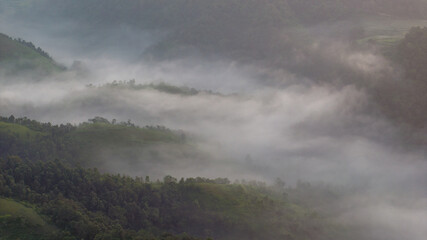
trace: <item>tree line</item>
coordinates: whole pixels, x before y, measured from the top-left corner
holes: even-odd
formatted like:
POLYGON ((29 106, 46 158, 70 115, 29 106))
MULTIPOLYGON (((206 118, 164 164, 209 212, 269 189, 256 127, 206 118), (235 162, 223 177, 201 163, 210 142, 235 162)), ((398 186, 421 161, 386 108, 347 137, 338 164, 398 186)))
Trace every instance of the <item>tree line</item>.
POLYGON ((227 179, 190 178, 178 180, 168 175, 161 181, 150 182, 149 178, 138 177, 134 178, 118 174, 102 174, 96 169, 71 168, 60 161, 36 162, 27 161, 15 156, 0 158, 0 196, 28 202, 37 206, 41 214, 48 216, 50 221, 61 230, 55 236, 56 238, 71 239, 201 239, 209 238, 228 239, 301 239, 322 234, 321 219, 309 214, 309 210, 301 208, 304 214, 295 212, 286 197, 264 186, 233 184, 227 179))

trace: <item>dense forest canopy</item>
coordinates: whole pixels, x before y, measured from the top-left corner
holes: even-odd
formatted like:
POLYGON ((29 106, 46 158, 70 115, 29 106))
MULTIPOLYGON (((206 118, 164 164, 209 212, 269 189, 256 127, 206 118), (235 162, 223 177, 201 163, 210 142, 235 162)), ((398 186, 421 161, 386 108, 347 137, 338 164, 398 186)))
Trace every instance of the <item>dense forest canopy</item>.
MULTIPOLYGON (((35 205, 40 213, 48 217, 50 223, 59 229, 49 233, 40 233, 39 240, 48 237, 56 239, 163 239, 167 236, 171 239, 192 239, 187 234, 202 238, 213 237, 217 239, 260 239, 266 237, 270 239, 280 239, 284 238, 301 239, 308 238, 324 239, 322 218, 312 211, 289 201, 283 184, 267 187, 264 183, 231 184, 228 179, 187 178, 179 181, 171 176, 164 177, 163 181, 151 182, 149 177, 131 178, 127 176, 105 174, 101 174, 95 169, 70 168, 58 160, 51 162, 21 160, 19 157, 10 156, 0 159, 0 192, 1 196, 28 202, 35 205), (180 233, 187 237, 179 237, 180 233), (164 235, 171 232, 173 235, 164 235)), ((6 215, 0 222, 0 234, 12 234, 27 225, 29 234, 34 233, 30 223, 23 215, 20 220, 6 215), (12 225, 12 229, 7 228, 12 225)), ((7 204, 1 197, 1 204, 7 204)))

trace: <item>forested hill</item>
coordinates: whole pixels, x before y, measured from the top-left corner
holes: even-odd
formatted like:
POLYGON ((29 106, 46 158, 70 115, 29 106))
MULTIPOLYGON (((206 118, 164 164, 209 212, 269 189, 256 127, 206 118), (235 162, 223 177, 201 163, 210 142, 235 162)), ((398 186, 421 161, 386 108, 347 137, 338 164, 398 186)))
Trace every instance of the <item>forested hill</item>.
MULTIPOLYGON (((322 189, 311 188, 309 184, 300 184, 295 188, 285 188, 285 183, 279 179, 271 186, 256 181, 245 181, 232 183, 226 178, 209 179, 201 177, 183 178, 179 180, 168 175, 162 181, 149 179, 157 161, 164 162, 161 151, 144 159, 147 174, 134 178, 121 174, 102 173, 96 168, 86 168, 85 166, 102 166, 103 159, 92 152, 102 146, 110 149, 111 154, 127 146, 125 153, 132 149, 143 150, 159 144, 172 144, 185 148, 188 140, 183 132, 175 131, 162 127, 137 127, 129 121, 123 122, 110 121, 101 117, 97 117, 78 125, 65 124, 55 125, 12 116, 0 118, 0 235, 5 239, 178 239, 186 240, 211 238, 216 239, 311 239, 322 240, 349 233, 310 208, 318 203, 336 201, 336 196, 322 189)), ((181 157, 175 156, 165 163, 173 166, 175 161, 184 161, 181 157)), ((197 155, 202 161, 204 155, 197 155)), ((170 145, 162 150, 170 149, 170 145)), ((134 163, 135 168, 140 166, 134 163)), ((190 154, 184 151, 184 155, 190 154)))
MULTIPOLYGON (((286 189, 281 179, 271 186, 258 182, 232 183, 226 178, 209 179, 198 177, 178 180, 171 176, 164 177, 162 181, 152 181, 148 175, 134 178, 119 174, 102 174, 95 168, 84 168, 80 167, 92 163, 98 164, 103 159, 96 159, 92 151, 102 145, 114 152, 125 146, 143 149, 155 144, 170 144, 185 145, 187 141, 184 133, 175 131, 162 127, 138 127, 129 122, 110 121, 101 117, 96 117, 85 123, 78 125, 67 124, 58 126, 13 116, 0 118, 0 235, 6 239, 178 239, 184 240, 213 238, 218 239, 324 239, 334 233, 321 216, 298 202, 306 202, 298 197, 301 191, 294 189, 286 189)), ((158 159, 153 157, 145 159, 149 173, 158 159)))
POLYGON ((207 156, 187 141, 187 137, 184 132, 171 130, 162 126, 154 126, 138 127, 129 121, 125 122, 110 121, 101 117, 96 117, 87 122, 77 125, 66 124, 54 125, 47 123, 42 123, 25 118, 16 118, 12 116, 0 118, 0 152, 3 156, 16 155, 32 161, 41 160, 45 161, 59 159, 73 166, 79 165, 89 167, 96 167, 104 171, 113 169, 116 173, 119 165, 139 168, 146 173, 150 172, 156 176, 163 173, 155 173, 155 166, 163 165, 172 168, 177 164, 184 164, 194 160, 200 163, 207 160, 207 156))
POLYGON ((118 175, 101 174, 95 169, 69 168, 59 161, 51 162, 29 162, 16 157, 5 157, 0 159, 0 235, 10 239, 85 239, 204 239, 208 238, 223 239, 328 239, 325 219, 307 208, 290 202, 281 183, 269 187, 262 183, 242 184, 230 184, 228 179, 219 179, 191 178, 178 180, 167 175, 162 182, 152 182, 147 178, 134 178, 118 175), (24 201, 29 208, 22 205, 19 201, 24 201))
POLYGON ((36 47, 33 43, 20 39, 14 39, 4 34, 0 33, 0 70, 7 76, 13 76, 25 72, 30 71, 41 75, 45 75, 63 70, 64 68, 56 63, 49 55, 39 47, 36 47))

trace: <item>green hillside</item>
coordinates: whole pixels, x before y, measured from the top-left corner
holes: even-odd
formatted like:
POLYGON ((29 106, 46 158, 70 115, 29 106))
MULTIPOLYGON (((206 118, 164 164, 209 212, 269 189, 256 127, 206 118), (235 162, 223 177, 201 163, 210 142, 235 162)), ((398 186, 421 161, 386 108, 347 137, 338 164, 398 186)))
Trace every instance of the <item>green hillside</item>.
POLYGON ((54 62, 54 60, 45 52, 41 49, 34 46, 31 42, 27 42, 23 40, 18 39, 14 39, 4 34, 0 33, 0 65, 2 69, 6 70, 6 74, 13 75, 21 73, 25 71, 34 71, 39 74, 45 75, 63 70, 63 67, 54 62))
POLYGON ((21 125, 10 123, 4 122, 0 122, 0 134, 3 136, 8 136, 6 135, 18 137, 20 140, 25 141, 29 141, 38 137, 39 136, 43 135, 43 133, 29 129, 30 128, 21 125))
MULTIPOLYGON (((330 233, 323 230, 332 226, 323 218, 308 208, 289 201, 284 189, 266 185, 261 183, 243 184, 232 184, 226 179, 191 178, 178 180, 168 175, 161 182, 150 182, 149 179, 133 178, 119 175, 101 174, 95 169, 69 168, 59 161, 51 162, 30 162, 14 157, 0 158, 0 196, 26 201, 38 207, 61 232, 57 234, 57 239, 202 239, 210 238, 217 239, 328 239, 330 233)), ((22 216, 34 225, 47 226, 34 211, 9 200, 0 200, 0 213, 17 217, 22 216)), ((27 237, 23 239, 38 239, 27 237)))
POLYGON ((13 239, 54 239, 55 233, 57 235, 58 229, 46 222, 45 217, 40 216, 33 207, 29 207, 23 204, 11 199, 0 198, 0 240, 13 239))
POLYGON ((173 164, 184 164, 175 159, 183 160, 188 159, 198 159, 205 162, 206 155, 188 142, 185 133, 171 130, 161 126, 154 126, 138 127, 128 121, 119 123, 114 120, 111 122, 101 117, 97 117, 77 126, 69 124, 56 126, 46 123, 42 123, 24 118, 16 118, 12 117, 0 119, 0 154, 4 156, 17 155, 24 159, 39 160, 45 161, 59 159, 63 160, 69 164, 90 167, 96 167, 104 171, 103 164, 123 164, 143 169, 147 166, 162 164, 173 166, 173 164))
POLYGON ((314 240, 333 239, 337 235, 344 236, 349 232, 311 209, 318 203, 332 201, 335 195, 323 194, 324 189, 308 188, 303 183, 294 188, 286 188, 282 181, 270 186, 259 182, 231 182, 226 178, 209 179, 198 177, 179 180, 169 175, 158 181, 149 180, 158 162, 172 167, 178 161, 186 161, 177 151, 186 156, 194 154, 202 161, 208 159, 191 146, 184 133, 157 126, 138 127, 130 122, 118 122, 96 117, 80 125, 42 123, 25 118, 0 117, 0 197, 15 200, 0 200, 1 230, 5 239, 119 239, 172 239, 189 240, 210 238, 227 240, 240 239, 288 239, 297 240, 310 239, 314 240), (98 170, 104 161, 137 161, 132 158, 142 160, 148 176, 134 178, 119 174, 103 173, 98 170), (179 149, 168 159, 162 159, 162 154, 172 148, 179 149), (37 209, 25 207, 14 201, 25 201, 37 209), (98 153, 106 151, 107 159, 98 153), (156 149, 156 154, 145 154, 156 149), (310 196, 309 202, 303 197, 310 196), (44 216, 39 218, 38 212, 44 216))

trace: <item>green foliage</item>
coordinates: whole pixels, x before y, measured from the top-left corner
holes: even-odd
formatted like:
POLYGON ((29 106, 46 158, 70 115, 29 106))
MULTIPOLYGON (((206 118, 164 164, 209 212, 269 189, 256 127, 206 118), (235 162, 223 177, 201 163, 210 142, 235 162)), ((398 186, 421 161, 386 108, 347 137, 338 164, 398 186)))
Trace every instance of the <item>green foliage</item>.
POLYGON ((7 136, 7 135, 16 137, 21 141, 32 141, 30 140, 35 139, 38 137, 44 135, 42 132, 35 131, 28 128, 28 127, 16 124, 5 122, 0 122, 0 135, 3 136, 7 136))
POLYGON ((30 203, 30 209, 10 200, 0 200, 0 215, 9 214, 3 229, 12 229, 6 233, 9 239, 16 237, 23 239, 42 239, 52 235, 56 239, 191 239, 211 237, 217 239, 326 239, 331 237, 329 232, 330 226, 322 217, 309 209, 310 204, 299 200, 301 195, 316 200, 318 195, 306 195, 316 190, 302 184, 295 190, 285 188, 285 183, 278 178, 272 187, 256 182, 246 182, 231 184, 227 178, 208 179, 200 177, 179 180, 171 176, 164 177, 163 181, 150 182, 149 177, 140 177, 132 178, 124 175, 102 174, 96 169, 85 169, 77 166, 81 158, 89 162, 94 161, 87 154, 88 150, 103 145, 113 149, 117 145, 140 146, 168 141, 181 144, 183 140, 174 132, 163 127, 136 127, 130 121, 119 123, 98 116, 77 126, 69 124, 54 126, 49 123, 42 123, 24 118, 11 117, 1 118, 0 147, 0 196, 30 203), (34 225, 41 229, 46 229, 52 224, 59 230, 51 231, 51 235, 34 230, 34 225), (29 223, 23 225, 19 221, 29 223), (20 211, 13 209, 25 209, 20 211))
POLYGON ((33 225, 38 225, 43 227, 47 227, 47 223, 35 212, 33 208, 28 207, 22 204, 17 202, 10 199, 4 199, 0 198, 0 215, 12 215, 16 217, 20 217, 24 218, 30 223, 33 225))
MULTIPOLYGON (((72 165, 82 164, 83 165, 92 165, 96 162, 102 161, 99 156, 99 152, 106 151, 116 151, 124 154, 123 158, 128 159, 132 159, 134 155, 154 146, 173 146, 185 152, 192 152, 191 148, 186 143, 185 134, 181 132, 176 132, 161 126, 154 126, 138 127, 129 121, 117 123, 114 119, 111 124, 107 119, 100 117, 96 117, 88 122, 83 123, 77 126, 69 124, 53 125, 49 123, 40 123, 36 121, 25 118, 15 118, 12 116, 8 118, 0 117, 0 154, 5 156, 10 155, 17 155, 24 159, 39 160, 49 160, 62 159, 66 162, 72 165)), ((156 160, 155 155, 152 160, 156 160)))
POLYGON ((37 213, 34 208, 26 206, 13 200, 0 198, 0 239, 54 239, 59 237, 60 233, 57 228, 53 226, 46 222, 46 220, 37 213))
MULTIPOLYGON (((160 239, 168 239, 164 233, 172 233, 170 239, 193 239, 184 235, 176 235, 186 233, 204 238, 209 237, 220 239, 260 239, 264 237, 271 239, 280 239, 286 236, 302 239, 321 234, 321 218, 315 218, 309 210, 297 206, 289 202, 281 195, 262 185, 251 185, 229 184, 228 179, 216 179, 194 178, 178 181, 170 176, 165 177, 165 181, 160 183, 148 183, 139 178, 133 178, 119 175, 101 174, 95 169, 70 168, 59 162, 31 162, 22 160, 16 157, 8 157, 0 161, 0 195, 30 202, 41 208, 41 212, 48 217, 53 224, 62 230, 63 234, 68 233, 79 238, 90 239, 106 239, 110 237, 120 239, 138 239, 151 234, 160 239)), ((25 215, 35 224, 45 224, 33 211, 9 200, 1 200, 0 204, 6 203, 0 213, 6 213, 20 216, 15 209, 24 209, 25 215)))

